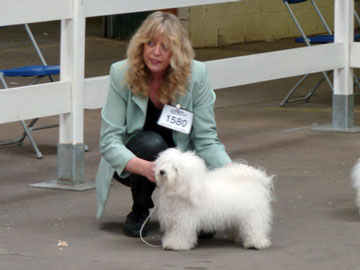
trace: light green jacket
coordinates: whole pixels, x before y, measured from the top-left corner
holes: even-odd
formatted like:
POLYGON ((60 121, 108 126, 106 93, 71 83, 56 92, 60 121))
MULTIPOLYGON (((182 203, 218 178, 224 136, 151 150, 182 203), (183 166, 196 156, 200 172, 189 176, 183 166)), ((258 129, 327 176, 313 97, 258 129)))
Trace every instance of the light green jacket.
MULTIPOLYGON (((125 81, 125 76, 127 69, 127 61, 123 60, 112 65, 110 72, 110 82, 107 99, 106 103, 102 110, 102 120, 100 140, 100 151, 102 156, 96 177, 96 187, 98 208, 97 213, 97 218, 101 218, 109 194, 110 184, 115 171, 122 177, 126 177, 130 174, 123 170, 129 160, 135 155, 124 146, 134 134, 142 130, 145 122, 148 100, 148 98, 132 94, 129 86, 125 81)), ((222 143, 218 140, 214 112, 215 94, 210 85, 209 76, 205 63, 193 60, 191 70, 191 78, 185 95, 177 97, 175 104, 180 104, 182 108, 193 112, 194 116, 192 129, 190 135, 173 131, 173 140, 177 147, 183 151, 193 150, 206 161, 208 168, 217 168, 222 167, 231 160, 226 152, 222 143)))

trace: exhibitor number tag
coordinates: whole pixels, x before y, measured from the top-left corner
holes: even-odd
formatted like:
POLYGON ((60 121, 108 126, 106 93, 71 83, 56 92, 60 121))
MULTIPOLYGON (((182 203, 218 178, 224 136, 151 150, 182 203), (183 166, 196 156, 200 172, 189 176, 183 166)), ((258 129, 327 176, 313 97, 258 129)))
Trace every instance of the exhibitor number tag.
POLYGON ((174 130, 187 134, 189 134, 191 130, 193 119, 193 113, 189 111, 185 110, 172 106, 168 105, 164 105, 164 106, 157 124, 168 128, 174 130))

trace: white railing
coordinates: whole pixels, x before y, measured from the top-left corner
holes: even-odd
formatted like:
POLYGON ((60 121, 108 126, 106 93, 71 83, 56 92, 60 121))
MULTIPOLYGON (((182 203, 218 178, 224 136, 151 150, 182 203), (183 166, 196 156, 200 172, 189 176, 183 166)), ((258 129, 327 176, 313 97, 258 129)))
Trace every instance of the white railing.
MULTIPOLYGON (((218 89, 235 86, 248 84, 277 79, 285 78, 304 74, 320 72, 326 70, 331 70, 344 67, 345 60, 344 55, 344 44, 340 43, 334 43, 325 45, 284 50, 266 53, 208 61, 206 63, 210 73, 211 84, 214 89, 218 89), (311 65, 309 65, 309 59, 311 59, 311 65)), ((84 107, 88 109, 93 109, 102 107, 106 98, 106 92, 103 90, 107 88, 109 81, 109 76, 103 76, 101 77, 85 79, 85 86, 84 107)))
MULTIPOLYGON (((83 143, 83 108, 99 108, 104 105, 109 77, 105 76, 84 79, 85 47, 85 21, 86 17, 116 14, 148 10, 152 10, 229 2, 236 0, 131 0, 30 0, 0 0, 0 26, 57 20, 61 20, 61 51, 60 63, 61 69, 60 82, 23 87, 19 87, 0 91, 0 124, 19 120, 52 115, 60 115, 60 129, 59 142, 65 144, 74 144, 83 143)), ((351 71, 353 67, 360 68, 360 44, 353 42, 353 30, 354 0, 334 0, 335 8, 335 43, 251 55, 217 60, 207 62, 210 73, 212 86, 216 89, 318 72, 330 70, 334 70, 334 94, 347 95, 353 95, 351 71)))

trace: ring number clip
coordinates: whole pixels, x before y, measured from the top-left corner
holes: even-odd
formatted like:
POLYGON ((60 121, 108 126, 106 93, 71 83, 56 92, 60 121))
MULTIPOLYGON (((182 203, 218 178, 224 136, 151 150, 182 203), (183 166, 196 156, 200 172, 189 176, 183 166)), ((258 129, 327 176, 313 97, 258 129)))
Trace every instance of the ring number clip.
POLYGON ((164 106, 157 124, 173 130, 181 132, 187 134, 189 134, 191 130, 193 119, 193 113, 189 111, 182 109, 181 110, 180 104, 175 105, 177 106, 164 105, 164 106))

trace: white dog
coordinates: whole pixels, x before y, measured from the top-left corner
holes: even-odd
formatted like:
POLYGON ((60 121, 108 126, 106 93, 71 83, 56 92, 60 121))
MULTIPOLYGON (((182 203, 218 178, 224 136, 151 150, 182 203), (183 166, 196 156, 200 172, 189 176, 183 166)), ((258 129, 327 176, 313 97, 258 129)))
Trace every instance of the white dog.
POLYGON ((356 204, 359 209, 359 215, 360 213, 360 160, 359 158, 352 170, 352 175, 351 173, 352 179, 352 184, 356 191, 356 204))
POLYGON ((272 195, 272 176, 267 176, 265 172, 245 164, 235 163, 226 167, 211 171, 206 169, 205 162, 191 151, 183 153, 173 147, 162 152, 155 162, 155 174, 158 191, 157 203, 159 220, 161 228, 164 233, 162 240, 162 248, 173 250, 189 250, 197 245, 197 236, 201 229, 206 232, 226 230, 229 239, 237 242, 241 242, 244 248, 266 249, 271 245, 269 235, 272 217, 271 205, 272 195))

